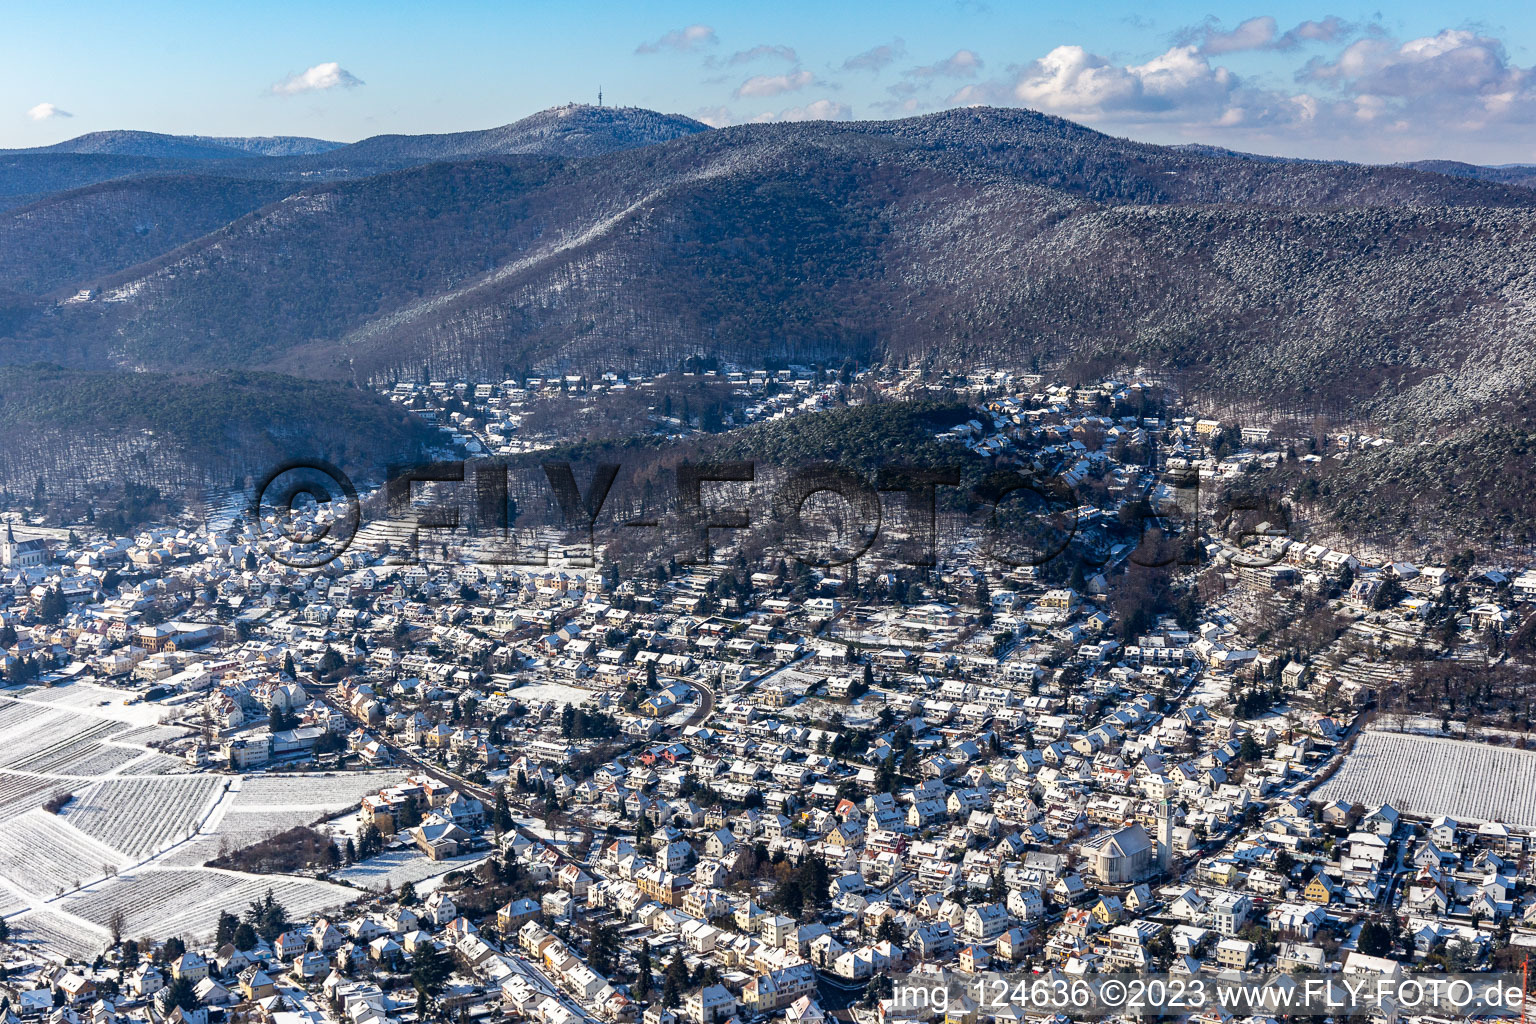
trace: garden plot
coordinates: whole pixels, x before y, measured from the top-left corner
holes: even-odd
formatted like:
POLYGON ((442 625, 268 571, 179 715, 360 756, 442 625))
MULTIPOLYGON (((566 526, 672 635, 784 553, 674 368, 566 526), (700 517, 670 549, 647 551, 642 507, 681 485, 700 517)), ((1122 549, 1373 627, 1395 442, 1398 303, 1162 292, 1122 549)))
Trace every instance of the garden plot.
POLYGON ((10 943, 34 954, 59 956, 88 962, 103 951, 111 941, 108 930, 46 910, 33 910, 9 920, 11 931, 10 943))
POLYGON ((246 812, 266 811, 275 812, 313 811, 301 823, 307 823, 324 814, 334 814, 359 804, 364 796, 397 784, 407 776, 404 771, 377 771, 373 772, 282 775, 259 775, 246 778, 233 803, 231 811, 246 812))
POLYGON ((196 832, 213 804, 227 784, 226 779, 210 775, 190 775, 107 780, 95 784, 66 808, 66 820, 80 830, 136 860, 184 839, 196 832))
POLYGON ((213 935, 221 910, 239 913, 270 890, 291 919, 298 922, 356 899, 359 893, 343 886, 285 875, 262 876, 210 869, 183 868, 171 869, 147 868, 102 883, 61 900, 60 908, 88 922, 105 925, 117 911, 123 911, 126 934, 202 938, 213 935))
POLYGON ((21 893, 44 899, 122 869, 127 863, 123 856, 67 824, 57 816, 38 808, 9 820, 0 831, 0 875, 10 887, 21 893))
POLYGON ((452 858, 434 861, 415 848, 387 851, 365 861, 360 861, 334 873, 336 878, 361 888, 379 891, 398 888, 406 882, 417 884, 444 875, 453 870, 472 867, 489 856, 486 852, 471 853, 452 858))
POLYGON ((595 696, 595 691, 567 684, 552 682, 541 682, 525 685, 508 691, 508 695, 526 704, 541 702, 552 702, 558 705, 568 704, 574 707, 583 704, 595 696))
POLYGON ((1493 821, 1524 828, 1536 827, 1536 753, 1472 742, 1405 734, 1365 731, 1334 776, 1311 796, 1315 802, 1339 801, 1374 806, 1389 802, 1398 811, 1426 819, 1446 815, 1463 822, 1476 823, 1493 821))

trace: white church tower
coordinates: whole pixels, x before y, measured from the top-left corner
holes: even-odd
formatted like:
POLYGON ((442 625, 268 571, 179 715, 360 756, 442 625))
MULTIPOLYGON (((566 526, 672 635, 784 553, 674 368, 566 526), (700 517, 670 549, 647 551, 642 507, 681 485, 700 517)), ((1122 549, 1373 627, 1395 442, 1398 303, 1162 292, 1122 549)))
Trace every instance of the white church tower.
POLYGON ((1156 843, 1158 870, 1164 874, 1170 872, 1172 865, 1173 835, 1173 814, 1171 802, 1165 798, 1159 802, 1157 812, 1156 843))

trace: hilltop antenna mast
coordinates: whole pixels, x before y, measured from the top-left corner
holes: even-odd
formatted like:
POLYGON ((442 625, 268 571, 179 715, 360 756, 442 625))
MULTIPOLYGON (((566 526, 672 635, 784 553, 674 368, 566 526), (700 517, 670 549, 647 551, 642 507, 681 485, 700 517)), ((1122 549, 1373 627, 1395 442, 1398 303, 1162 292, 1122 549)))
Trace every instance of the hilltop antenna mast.
POLYGON ((602 88, 600 84, 597 99, 597 105, 602 108, 603 105, 603 97, 602 88))

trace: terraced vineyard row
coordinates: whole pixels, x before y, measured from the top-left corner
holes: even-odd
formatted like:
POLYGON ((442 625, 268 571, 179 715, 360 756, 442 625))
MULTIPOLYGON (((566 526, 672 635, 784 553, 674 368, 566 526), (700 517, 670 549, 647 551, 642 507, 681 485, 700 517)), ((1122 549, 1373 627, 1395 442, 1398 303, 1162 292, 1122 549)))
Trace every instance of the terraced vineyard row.
POLYGON ((289 876, 251 876, 212 870, 190 868, 182 869, 149 869, 106 882, 63 900, 64 909, 91 922, 105 924, 118 909, 124 912, 127 932, 132 935, 205 937, 213 932, 220 910, 229 909, 239 914, 251 902, 263 896, 269 887, 292 919, 299 920, 350 901, 357 893, 342 886, 289 876))
POLYGON ((91 839, 56 816, 38 808, 5 822, 0 831, 0 876, 20 891, 46 897, 78 886, 126 865, 126 859, 120 854, 91 839))
POLYGON ((1431 818, 1446 814, 1462 822, 1500 821, 1510 826, 1536 828, 1536 752, 1419 735, 1368 731, 1363 733, 1337 773, 1313 794, 1313 800, 1335 800, 1372 806, 1388 803, 1401 812, 1431 818))
POLYGON ((150 854, 193 833, 216 796, 226 784, 226 780, 213 776, 194 776, 135 779, 109 779, 94 785, 65 810, 69 823, 135 860, 150 854))
POLYGON ((363 796, 396 784, 407 774, 401 770, 345 774, 263 775, 246 779, 235 799, 234 808, 243 810, 248 809, 277 810, 291 808, 313 808, 317 810, 340 811, 359 803, 363 796))
POLYGON ((109 945, 109 936, 105 929, 98 930, 45 910, 32 910, 8 921, 12 929, 11 942, 22 949, 31 949, 40 954, 61 954, 79 960, 90 961, 109 945))
POLYGON ((12 766, 20 770, 90 777, 104 775, 124 765, 142 755, 143 751, 135 747, 115 746, 88 739, 74 741, 33 756, 12 766))
POLYGON ((66 712, 52 713, 42 719, 29 721, 0 746, 4 752, 0 767, 12 767, 35 771, 54 771, 68 773, 67 766, 75 760, 88 754, 96 742, 123 731, 126 727, 123 723, 89 718, 66 712))

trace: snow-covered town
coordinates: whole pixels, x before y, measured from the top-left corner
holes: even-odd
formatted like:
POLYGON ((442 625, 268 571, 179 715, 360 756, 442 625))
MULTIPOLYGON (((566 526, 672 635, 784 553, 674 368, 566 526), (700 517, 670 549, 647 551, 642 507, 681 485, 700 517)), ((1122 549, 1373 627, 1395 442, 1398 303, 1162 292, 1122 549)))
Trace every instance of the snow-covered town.
MULTIPOLYGON (((1005 560, 965 526, 947 529, 932 567, 881 554, 823 568, 717 533, 708 564, 659 557, 642 572, 623 572, 600 551, 538 567, 476 564, 423 544, 402 558, 400 523, 371 522, 340 557, 309 570, 271 558, 252 516, 176 515, 116 533, 18 508, 0 525, 0 950, 5 1019, 59 1024, 454 1021, 865 1024, 924 1017, 892 999, 892 976, 923 967, 1075 978, 1111 973, 1333 972, 1386 975, 1517 970, 1536 941, 1536 892, 1528 876, 1536 819, 1531 705, 1519 686, 1535 653, 1536 569, 1461 555, 1428 565, 1336 546, 1231 500, 1233 488, 1395 443, 1358 432, 1302 438, 1182 406, 1148 383, 1057 384, 1036 373, 943 381, 968 407, 921 440, 986 465, 1039 471, 1073 488, 1075 531, 1061 558, 1005 560), (1180 516, 1181 481, 1198 481, 1210 501, 1180 516)), ((540 401, 602 402, 647 381, 397 384, 392 397, 442 428, 451 451, 516 455, 574 440, 545 428, 540 401)), ((906 373, 709 370, 740 401, 727 424, 657 407, 657 435, 673 438, 921 397, 940 386, 906 373)))

